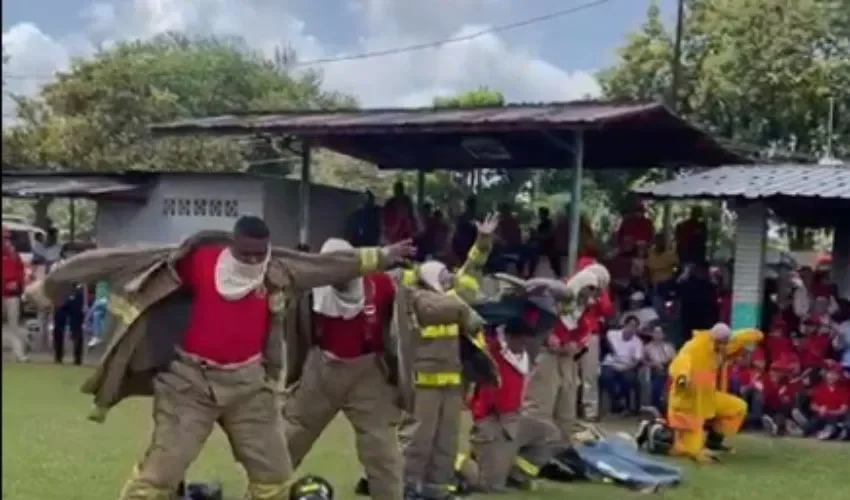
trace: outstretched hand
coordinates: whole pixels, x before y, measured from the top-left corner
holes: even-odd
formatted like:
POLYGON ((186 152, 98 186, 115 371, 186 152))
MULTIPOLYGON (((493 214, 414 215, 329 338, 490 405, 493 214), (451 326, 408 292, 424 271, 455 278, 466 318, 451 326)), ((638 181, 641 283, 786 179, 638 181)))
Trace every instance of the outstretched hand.
POLYGON ((483 221, 475 221, 476 228, 479 234, 484 235, 492 235, 498 227, 499 219, 498 214, 494 213, 489 213, 483 221))
POLYGON ((382 252, 391 265, 399 264, 415 256, 417 251, 412 239, 407 239, 382 247, 382 252))

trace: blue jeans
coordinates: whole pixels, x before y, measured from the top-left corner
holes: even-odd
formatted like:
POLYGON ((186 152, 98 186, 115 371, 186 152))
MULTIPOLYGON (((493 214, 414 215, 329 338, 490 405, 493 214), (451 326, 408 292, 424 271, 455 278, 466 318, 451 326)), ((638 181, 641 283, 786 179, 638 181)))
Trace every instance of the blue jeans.
POLYGON ((88 314, 88 320, 92 338, 102 339, 104 334, 107 314, 107 301, 103 300, 97 300, 91 307, 88 314))
POLYGON ((608 366, 602 366, 600 376, 600 387, 607 392, 611 400, 612 410, 616 412, 626 408, 636 411, 639 403, 637 395, 638 385, 638 380, 637 371, 633 369, 629 370, 618 370, 608 366))
POLYGON ((665 394, 668 376, 666 369, 652 368, 650 374, 650 401, 653 406, 663 413, 665 410, 665 404, 666 396, 665 394))

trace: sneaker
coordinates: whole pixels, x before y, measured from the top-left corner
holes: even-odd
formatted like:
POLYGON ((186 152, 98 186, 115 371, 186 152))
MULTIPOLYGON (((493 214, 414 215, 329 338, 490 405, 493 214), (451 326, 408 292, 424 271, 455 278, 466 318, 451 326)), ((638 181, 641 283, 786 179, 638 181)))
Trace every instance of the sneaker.
POLYGON ((95 337, 90 339, 87 345, 89 348, 93 348, 97 346, 103 342, 103 340, 99 338, 95 337))
POLYGON ((801 428, 806 428, 809 424, 809 420, 800 409, 794 408, 791 413, 792 420, 801 428))
POLYGON ((779 435, 779 427, 776 422, 772 417, 768 415, 764 415, 761 419, 763 430, 770 435, 775 437, 779 435))
POLYGON ((826 425, 821 431, 817 433, 816 438, 823 441, 830 440, 834 432, 834 427, 831 425, 826 425))

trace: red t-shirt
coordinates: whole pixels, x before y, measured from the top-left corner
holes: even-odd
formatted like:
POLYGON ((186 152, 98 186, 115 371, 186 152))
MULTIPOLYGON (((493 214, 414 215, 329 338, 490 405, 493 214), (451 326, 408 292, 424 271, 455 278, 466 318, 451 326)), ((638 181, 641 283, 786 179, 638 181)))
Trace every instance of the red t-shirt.
POLYGON ((488 342, 488 349, 498 368, 500 376, 500 385, 483 384, 478 386, 469 401, 469 406, 474 420, 480 420, 494 414, 509 414, 518 412, 522 405, 527 375, 516 368, 504 358, 501 352, 501 347, 496 339, 490 338, 488 342))
POLYGON ((382 211, 383 233, 389 243, 395 243, 413 237, 416 231, 415 223, 412 212, 412 203, 408 197, 394 197, 386 202, 382 211))
POLYGON ((643 215, 630 215, 623 219, 617 232, 617 242, 622 245, 624 239, 628 236, 636 244, 640 242, 648 243, 652 241, 654 234, 654 227, 652 221, 643 215))
POLYGON ((763 343, 765 352, 771 362, 776 360, 791 353, 796 353, 795 348, 792 340, 786 336, 769 335, 764 338, 763 343))
POLYGON ((20 295, 23 289, 25 278, 25 269, 24 264, 19 254, 14 251, 8 251, 4 249, 2 257, 2 271, 3 297, 12 297, 20 295))
POLYGON ((821 334, 811 334, 806 336, 802 339, 799 351, 800 355, 800 361, 803 368, 817 368, 822 366, 827 359, 828 354, 831 347, 831 341, 830 336, 821 334))
POLYGON ((367 297, 364 309, 361 313, 349 319, 325 316, 314 312, 315 323, 319 346, 339 358, 348 359, 368 354, 382 352, 384 348, 383 331, 386 319, 389 315, 395 298, 395 288, 391 278, 383 273, 375 273, 364 278, 364 293, 367 297))
POLYGON ((811 402, 812 406, 825 407, 827 411, 833 413, 839 411, 842 407, 848 405, 848 395, 846 391, 842 386, 837 384, 832 386, 825 383, 821 383, 813 391, 811 402))
POLYGON ((220 364, 231 364, 243 362, 262 353, 265 347, 269 328, 270 314, 267 294, 261 290, 252 292, 241 299, 233 301, 227 300, 217 291, 215 283, 215 269, 218 257, 225 248, 220 246, 201 246, 178 262, 178 272, 183 283, 193 294, 193 301, 188 329, 184 337, 183 348, 186 352, 220 364))

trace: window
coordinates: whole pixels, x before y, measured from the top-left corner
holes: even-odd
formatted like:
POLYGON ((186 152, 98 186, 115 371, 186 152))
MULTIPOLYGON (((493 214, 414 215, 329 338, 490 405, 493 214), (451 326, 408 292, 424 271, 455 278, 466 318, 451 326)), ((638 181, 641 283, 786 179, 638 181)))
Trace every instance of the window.
POLYGON ((192 215, 192 204, 190 199, 186 198, 182 198, 177 200, 177 215, 182 216, 188 216, 192 215))
POLYGON ((163 201, 163 207, 162 214, 166 216, 175 216, 177 211, 176 210, 176 200, 173 198, 165 198, 163 201))
POLYGON ((209 208, 208 215, 215 217, 222 217, 223 213, 222 201, 217 199, 210 199, 209 202, 209 208))
POLYGON ((230 217, 234 218, 239 216, 238 200, 224 200, 224 217, 230 217))
POLYGON ((194 216, 206 216, 207 214, 208 200, 203 198, 197 198, 193 200, 194 216))

